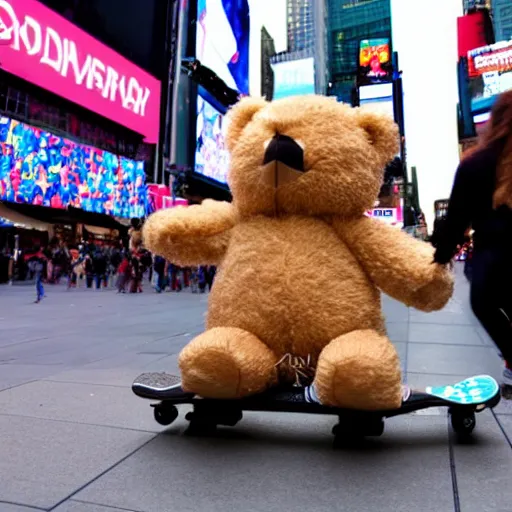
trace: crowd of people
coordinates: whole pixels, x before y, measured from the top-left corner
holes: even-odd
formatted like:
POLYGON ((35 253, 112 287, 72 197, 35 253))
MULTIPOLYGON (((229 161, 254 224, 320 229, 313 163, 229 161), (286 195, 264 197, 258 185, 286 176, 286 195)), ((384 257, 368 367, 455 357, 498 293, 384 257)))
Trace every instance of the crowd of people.
POLYGON ((117 293, 142 293, 145 278, 158 294, 165 291, 178 292, 188 288, 194 293, 204 293, 212 287, 216 268, 206 266, 187 268, 182 268, 172 264, 160 256, 154 255, 142 248, 128 249, 120 245, 111 245, 92 243, 84 243, 74 247, 70 247, 54 238, 46 248, 37 247, 25 252, 19 260, 20 268, 17 272, 25 272, 27 279, 36 281, 36 302, 40 302, 45 295, 43 283, 56 284, 66 280, 68 289, 82 287, 99 289, 117 289, 117 293))

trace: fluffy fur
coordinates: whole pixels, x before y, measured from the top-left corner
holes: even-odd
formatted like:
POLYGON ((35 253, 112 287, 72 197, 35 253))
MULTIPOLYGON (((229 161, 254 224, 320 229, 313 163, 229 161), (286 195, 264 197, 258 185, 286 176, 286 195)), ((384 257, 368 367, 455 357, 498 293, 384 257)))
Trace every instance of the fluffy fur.
POLYGON ((182 352, 179 360, 184 389, 212 398, 237 398, 260 392, 280 381, 293 379, 290 369, 280 363, 287 357, 308 359, 315 369, 316 392, 324 404, 370 410, 397 407, 401 404, 401 372, 397 351, 386 336, 380 301, 380 289, 410 306, 429 311, 442 308, 451 297, 453 282, 448 269, 433 264, 431 247, 379 222, 364 217, 364 212, 372 207, 379 191, 385 163, 393 158, 398 149, 398 133, 392 119, 359 109, 353 109, 326 97, 310 96, 268 102, 251 98, 242 100, 231 111, 227 138, 231 156, 230 184, 234 198, 233 204, 206 201, 200 206, 158 212, 148 219, 143 231, 147 247, 181 265, 212 264, 220 265, 209 301, 206 332, 194 339, 182 352), (262 178, 265 149, 276 132, 293 138, 304 150, 305 173, 277 187, 262 178))

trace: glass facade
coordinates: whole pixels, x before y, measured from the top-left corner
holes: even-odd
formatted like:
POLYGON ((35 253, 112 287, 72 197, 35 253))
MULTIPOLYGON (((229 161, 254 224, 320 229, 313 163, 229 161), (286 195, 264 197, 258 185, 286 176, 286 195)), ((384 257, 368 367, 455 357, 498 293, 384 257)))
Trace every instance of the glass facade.
POLYGON ((315 44, 314 8, 314 0, 287 0, 288 18, 288 52, 298 52, 313 49, 315 44))
POLYGON ((492 10, 495 32, 496 42, 512 40, 512 0, 493 0, 492 5, 492 10))
POLYGON ((337 96, 342 101, 350 103, 353 89, 356 84, 356 78, 358 67, 359 44, 362 39, 391 38, 391 9, 390 0, 328 0, 328 33, 330 89, 329 93, 337 96))

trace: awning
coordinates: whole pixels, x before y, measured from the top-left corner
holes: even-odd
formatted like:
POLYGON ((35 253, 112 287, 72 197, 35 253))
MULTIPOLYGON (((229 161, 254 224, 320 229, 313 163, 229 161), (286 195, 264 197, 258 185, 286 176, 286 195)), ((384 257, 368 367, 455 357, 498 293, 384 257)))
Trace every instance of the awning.
POLYGON ((49 232, 51 228, 51 225, 47 223, 38 220, 24 215, 13 210, 8 207, 6 203, 0 202, 0 217, 4 218, 11 222, 17 227, 28 229, 32 229, 49 232))
POLYGON ((89 232, 95 235, 103 236, 107 236, 111 234, 112 230, 108 228, 105 228, 96 226, 86 225, 84 223, 84 228, 89 232))

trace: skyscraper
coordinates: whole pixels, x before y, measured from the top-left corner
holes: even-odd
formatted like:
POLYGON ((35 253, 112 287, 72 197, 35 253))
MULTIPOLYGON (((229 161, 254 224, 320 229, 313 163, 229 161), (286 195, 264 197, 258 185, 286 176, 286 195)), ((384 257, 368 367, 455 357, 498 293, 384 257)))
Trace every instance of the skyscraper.
POLYGON ((317 93, 325 94, 327 87, 327 56, 326 33, 326 0, 287 0, 287 13, 288 51, 272 56, 271 63, 275 65, 285 62, 297 61, 300 68, 299 61, 312 60, 314 68, 313 74, 314 88, 317 93))
POLYGON ((511 0, 493 0, 492 5, 493 18, 496 38, 496 42, 503 41, 507 41, 512 39, 512 4, 511 0))
POLYGON ((298 52, 313 49, 315 42, 314 9, 314 0, 287 0, 288 18, 288 52, 298 52))
POLYGON ((329 65, 331 88, 330 92, 346 103, 351 101, 352 91, 355 85, 358 68, 359 42, 364 39, 391 38, 391 11, 390 0, 328 0, 328 31, 329 65))
POLYGON ((271 58, 276 54, 274 41, 267 29, 262 26, 261 33, 261 94, 269 101, 273 99, 274 85, 274 74, 271 63, 271 58))

